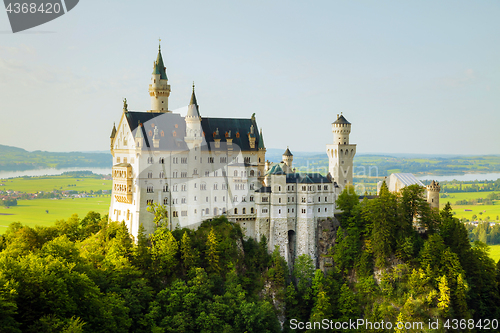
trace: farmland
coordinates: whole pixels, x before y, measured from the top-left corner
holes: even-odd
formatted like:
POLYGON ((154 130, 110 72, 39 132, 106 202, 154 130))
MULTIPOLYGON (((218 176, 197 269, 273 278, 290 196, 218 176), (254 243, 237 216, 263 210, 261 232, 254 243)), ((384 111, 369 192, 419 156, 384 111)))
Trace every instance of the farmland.
POLYGON ((0 191, 5 191, 9 190, 30 193, 36 193, 40 191, 51 191, 56 190, 65 191, 69 190, 81 192, 82 191, 86 192, 102 190, 110 190, 112 186, 112 180, 101 179, 100 177, 76 177, 64 175, 58 176, 28 177, 23 177, 7 179, 0 179, 0 191))
POLYGON ((500 245, 490 245, 489 248, 490 252, 489 253, 490 257, 496 262, 498 262, 500 259, 500 245))
POLYGON ((500 216, 500 202, 497 200, 493 202, 493 205, 484 205, 480 204, 474 205, 456 205, 455 203, 459 200, 470 200, 474 199, 485 198, 491 193, 500 193, 498 191, 494 192, 468 192, 445 194, 447 195, 441 194, 440 199, 440 208, 443 208, 448 201, 452 205, 453 211, 457 214, 453 215, 458 218, 465 218, 472 221, 472 216, 475 215, 483 220, 489 215, 491 221, 496 221, 498 216, 500 216), (465 211, 470 210, 472 211, 465 211))

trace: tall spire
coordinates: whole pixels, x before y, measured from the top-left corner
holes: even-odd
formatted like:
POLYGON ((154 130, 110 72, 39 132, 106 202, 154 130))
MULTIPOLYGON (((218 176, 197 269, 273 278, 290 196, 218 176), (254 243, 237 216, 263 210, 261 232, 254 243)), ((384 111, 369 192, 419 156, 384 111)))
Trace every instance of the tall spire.
POLYGON ((260 129, 259 141, 258 146, 259 149, 265 149, 264 141, 263 138, 262 129, 260 129))
POLYGON ((195 94, 195 85, 193 80, 192 93, 191 99, 190 101, 190 105, 196 105, 196 106, 198 105, 197 102, 195 94))
POLYGON ((161 51, 161 47, 159 44, 159 48, 157 58, 154 64, 153 74, 160 74, 160 79, 163 79, 168 80, 166 72, 166 68, 163 61, 161 51))

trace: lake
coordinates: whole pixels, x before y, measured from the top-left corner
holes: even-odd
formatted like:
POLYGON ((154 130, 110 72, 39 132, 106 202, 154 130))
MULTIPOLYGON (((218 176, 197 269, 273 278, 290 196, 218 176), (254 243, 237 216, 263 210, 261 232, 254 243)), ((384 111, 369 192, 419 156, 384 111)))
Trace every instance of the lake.
POLYGON ((496 180, 500 178, 500 173, 484 173, 480 174, 471 174, 451 175, 447 175, 443 176, 437 175, 428 175, 418 176, 417 178, 421 180, 435 180, 439 182, 442 181, 450 181, 455 180, 459 181, 490 180, 496 180))
POLYGON ((75 171, 91 171, 95 174, 102 174, 106 175, 111 174, 111 168, 90 168, 75 167, 71 168, 67 168, 57 169, 53 168, 39 169, 28 170, 18 171, 0 171, 0 179, 28 176, 34 176, 55 175, 59 175, 64 172, 75 171))

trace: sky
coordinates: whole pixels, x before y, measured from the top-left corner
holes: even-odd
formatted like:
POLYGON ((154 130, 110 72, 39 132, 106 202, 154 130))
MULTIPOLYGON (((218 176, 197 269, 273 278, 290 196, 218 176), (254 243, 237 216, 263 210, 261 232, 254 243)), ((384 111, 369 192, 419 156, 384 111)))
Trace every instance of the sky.
POLYGON ((333 139, 331 124, 341 112, 352 124, 350 143, 357 143, 357 153, 481 154, 500 154, 500 1, 214 1, 113 1, 81 0, 75 8, 57 19, 26 31, 13 34, 5 11, 0 8, 0 143, 29 150, 64 151, 104 151, 109 149, 109 136, 114 122, 118 122, 122 113, 123 97, 127 98, 129 110, 144 111, 150 108, 148 87, 160 37, 163 57, 172 91, 169 100, 169 109, 183 111, 189 102, 193 80, 201 116, 248 118, 254 113, 268 148, 322 152, 333 139))

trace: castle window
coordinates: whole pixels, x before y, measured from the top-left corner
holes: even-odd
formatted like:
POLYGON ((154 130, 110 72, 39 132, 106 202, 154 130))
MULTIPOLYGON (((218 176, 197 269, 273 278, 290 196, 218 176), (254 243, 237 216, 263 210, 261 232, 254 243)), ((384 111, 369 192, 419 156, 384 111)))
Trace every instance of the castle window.
POLYGON ((153 157, 148 157, 147 162, 149 164, 153 164, 153 157))
POLYGON ((320 202, 321 197, 318 197, 318 202, 320 202))
POLYGON ((306 202, 306 198, 304 197, 302 197, 301 202, 304 203, 306 202))
POLYGON ((196 202, 197 201, 197 197, 195 195, 194 197, 194 201, 196 202))
POLYGON ((188 158, 184 157, 182 158, 181 159, 181 163, 183 164, 187 164, 188 160, 188 158))
POLYGON ((321 189, 321 185, 318 185, 317 188, 318 191, 322 190, 321 189))
POLYGON ((254 196, 250 196, 250 202, 254 202, 254 196))
POLYGON ((164 172, 163 171, 159 173, 159 178, 164 178, 164 172))
POLYGON ((178 217, 178 211, 173 211, 173 217, 178 217))
POLYGON ((233 197, 233 202, 238 202, 238 197, 236 196, 233 197))
POLYGON ((175 170, 172 174, 172 178, 177 178, 178 176, 178 172, 176 171, 175 170))
POLYGON ((227 163, 227 157, 220 157, 220 163, 227 163))
POLYGON ((326 185, 324 185, 324 190, 328 190, 328 186, 326 185))
POLYGON ((233 163, 237 163, 238 162, 238 158, 237 157, 233 157, 232 160, 233 163))
POLYGON ((250 177, 254 177, 255 175, 255 174, 254 170, 251 170, 250 173, 250 177))
POLYGON ((186 203, 186 199, 184 196, 181 200, 181 203, 184 204, 186 203))
POLYGON ((302 191, 306 191, 306 186, 302 186, 302 191))
POLYGON ((327 212, 327 208, 325 208, 325 212, 327 212))
POLYGON ((246 208, 242 208, 242 213, 243 215, 246 214, 246 208))
POLYGON ((128 158, 124 157, 124 163, 127 163, 127 159, 128 158))
POLYGON ((223 202, 225 202, 225 196, 223 196, 222 199, 223 202))
POLYGON ((169 204, 168 203, 168 198, 164 198, 163 203, 165 205, 169 204))
POLYGON ((237 177, 238 176, 238 172, 236 169, 234 172, 234 177, 237 177))
POLYGON ((209 177, 210 176, 210 172, 209 171, 205 171, 205 177, 209 177))
POLYGON ((159 158, 159 164, 164 164, 164 158, 159 158))
POLYGON ((267 213, 268 211, 268 209, 264 208, 262 209, 262 213, 267 213))
POLYGON ((227 190, 227 185, 228 184, 224 183, 222 185, 222 190, 227 190))
POLYGON ((278 198, 278 203, 281 203, 281 198, 278 198))
POLYGON ((174 184, 173 187, 173 191, 176 192, 177 192, 178 188, 177 190, 177 184, 174 184))
POLYGON ((193 175, 197 175, 198 174, 198 170, 196 169, 193 170, 193 175))
POLYGON ((178 157, 173 157, 172 159, 172 163, 177 164, 178 164, 178 157))
POLYGON ((250 163, 250 157, 245 157, 244 159, 244 163, 248 163, 246 164, 250 163))
POLYGON ((197 214, 197 209, 194 209, 194 214, 197 214))
POLYGON ((214 158, 213 157, 209 157, 208 159, 208 163, 214 163, 214 158))
POLYGON ((218 189, 218 185, 216 182, 214 185, 214 190, 217 190, 218 189))
POLYGON ((214 177, 218 177, 218 172, 216 171, 214 171, 214 177))
POLYGON ((326 196, 324 201, 327 202, 327 198, 326 196))
POLYGON ((294 197, 292 197, 292 202, 294 202, 294 197))
POLYGON ((226 214, 226 208, 222 208, 222 214, 226 214))
POLYGON ((146 200, 147 205, 153 204, 153 200, 151 199, 147 199, 149 200, 146 200))
POLYGON ((181 172, 181 178, 186 178, 187 176, 187 172, 181 172))
POLYGON ((250 186, 250 190, 254 190, 255 185, 254 187, 255 184, 251 183, 250 186))
POLYGON ((278 214, 281 214, 281 209, 279 209, 278 212, 278 214))
POLYGON ((292 213, 294 213, 294 208, 292 208, 292 213))
POLYGON ((242 196, 242 202, 246 202, 246 196, 242 196))
POLYGON ((238 209, 236 208, 234 208, 234 215, 237 215, 238 213, 238 209))
POLYGON ((262 197, 262 202, 268 202, 268 197, 262 197))
POLYGON ((254 209, 255 208, 251 207, 250 212, 252 214, 254 214, 254 209))
POLYGON ((216 208, 214 208, 214 216, 216 216, 218 212, 218 209, 216 208))
MULTIPOLYGON (((207 207, 205 210, 205 214, 208 215, 209 214, 209 210, 207 207)), ((208 198, 207 197, 207 199, 208 199, 208 198)))
POLYGON ((214 199, 214 202, 217 202, 217 197, 215 195, 214 199))
POLYGON ((206 190, 206 184, 200 184, 200 189, 202 190, 206 190))
POLYGON ((289 196, 287 202, 290 202, 290 198, 289 196))
POLYGON ((226 171, 224 170, 222 170, 222 176, 225 177, 226 177, 226 171))
POLYGON ((319 209, 321 208, 318 208, 318 212, 319 214, 321 210, 319 209))
POLYGON ((290 213, 290 209, 289 210, 288 208, 287 213, 290 213))
POLYGON ((292 191, 294 191, 294 186, 292 186, 292 191))
POLYGON ((148 178, 152 178, 152 172, 148 172, 148 178))
POLYGON ((184 185, 181 185, 181 191, 186 191, 186 186, 187 188, 186 184, 182 184, 184 185))

